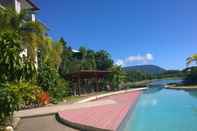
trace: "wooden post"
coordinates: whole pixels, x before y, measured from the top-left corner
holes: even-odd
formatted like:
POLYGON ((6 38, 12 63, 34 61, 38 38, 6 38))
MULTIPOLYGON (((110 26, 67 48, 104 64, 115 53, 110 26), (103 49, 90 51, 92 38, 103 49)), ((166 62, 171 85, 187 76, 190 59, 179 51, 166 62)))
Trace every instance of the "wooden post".
POLYGON ((80 74, 78 77, 78 94, 80 97, 80 74))
POLYGON ((96 92, 100 91, 99 90, 98 78, 96 74, 95 73, 96 79, 96 92))

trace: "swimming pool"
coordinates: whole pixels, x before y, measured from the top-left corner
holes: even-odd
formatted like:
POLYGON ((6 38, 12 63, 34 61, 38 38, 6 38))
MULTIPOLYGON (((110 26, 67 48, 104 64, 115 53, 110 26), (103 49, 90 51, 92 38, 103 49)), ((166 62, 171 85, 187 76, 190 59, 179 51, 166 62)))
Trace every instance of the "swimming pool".
POLYGON ((161 87, 152 88, 145 91, 143 93, 140 97, 137 103, 135 108, 133 109, 132 113, 128 114, 126 121, 121 126, 120 130, 123 131, 197 131, 197 91, 188 91, 176 90, 164 89, 161 85, 161 87))

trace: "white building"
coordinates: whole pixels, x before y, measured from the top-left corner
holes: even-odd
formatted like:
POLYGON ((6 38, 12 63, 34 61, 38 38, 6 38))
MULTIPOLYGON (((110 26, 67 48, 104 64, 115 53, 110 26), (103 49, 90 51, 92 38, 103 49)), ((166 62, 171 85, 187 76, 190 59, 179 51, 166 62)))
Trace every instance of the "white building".
POLYGON ((20 13, 21 10, 26 9, 30 10, 31 12, 29 15, 30 20, 34 21, 36 20, 35 15, 36 11, 40 10, 39 9, 31 0, 0 0, 0 5, 6 8, 6 7, 13 8, 17 11, 16 12, 20 13))
MULTIPOLYGON (((35 21, 36 21, 36 15, 35 17, 36 12, 40 9, 30 0, 0 0, 0 7, 5 8, 11 8, 15 9, 17 13, 20 13, 22 9, 23 10, 30 10, 29 15, 27 16, 26 20, 35 21)), ((27 49, 23 49, 25 50, 21 53, 21 58, 23 55, 27 56, 27 49)), ((37 69, 37 58, 36 56, 35 63, 37 69)))

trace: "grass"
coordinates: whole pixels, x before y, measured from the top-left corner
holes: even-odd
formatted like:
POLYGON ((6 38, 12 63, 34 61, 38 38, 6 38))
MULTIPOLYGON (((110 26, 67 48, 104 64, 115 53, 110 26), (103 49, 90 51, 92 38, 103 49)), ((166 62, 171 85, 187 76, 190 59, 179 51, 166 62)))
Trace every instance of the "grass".
POLYGON ((69 96, 65 98, 66 102, 69 103, 74 103, 84 98, 83 96, 69 96))
POLYGON ((80 96, 71 96, 65 97, 65 101, 62 103, 66 104, 64 103, 70 104, 74 103, 87 98, 94 96, 103 94, 108 93, 110 93, 106 91, 102 91, 100 92, 95 92, 87 94, 83 94, 80 96))

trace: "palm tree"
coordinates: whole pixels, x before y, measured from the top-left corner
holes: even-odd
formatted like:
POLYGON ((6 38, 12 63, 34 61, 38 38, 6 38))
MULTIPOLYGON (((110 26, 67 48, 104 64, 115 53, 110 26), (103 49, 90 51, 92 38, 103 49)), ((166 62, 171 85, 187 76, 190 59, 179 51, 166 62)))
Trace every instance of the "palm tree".
POLYGON ((40 49, 41 57, 41 62, 42 64, 46 64, 53 68, 56 68, 54 69, 58 70, 62 61, 61 57, 63 50, 63 46, 61 42, 56 42, 51 39, 52 38, 46 37, 45 36, 44 41, 45 44, 38 49, 40 49))
POLYGON ((191 65, 190 64, 195 61, 196 63, 197 61, 197 54, 194 54, 186 59, 187 63, 187 65, 191 65))
POLYGON ((43 44, 44 44, 43 39, 44 41, 44 34, 46 31, 45 29, 40 22, 36 21, 35 22, 26 20, 29 13, 29 11, 28 10, 24 10, 19 13, 12 9, 0 9, 0 33, 7 31, 11 32, 15 32, 18 33, 21 38, 20 38, 22 41, 22 47, 27 49, 27 54, 28 60, 29 60, 33 63, 35 63, 35 58, 37 54, 36 53, 36 49, 43 44))

